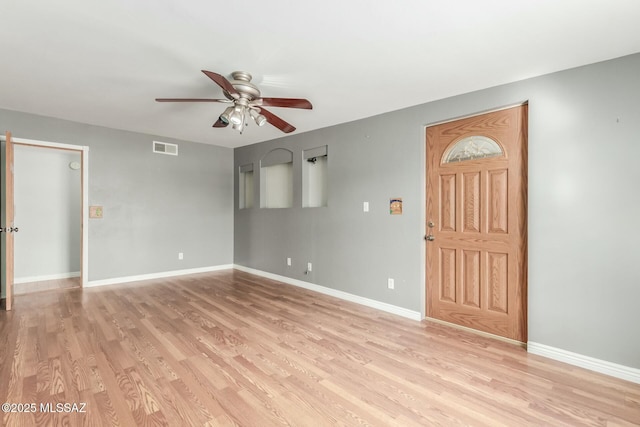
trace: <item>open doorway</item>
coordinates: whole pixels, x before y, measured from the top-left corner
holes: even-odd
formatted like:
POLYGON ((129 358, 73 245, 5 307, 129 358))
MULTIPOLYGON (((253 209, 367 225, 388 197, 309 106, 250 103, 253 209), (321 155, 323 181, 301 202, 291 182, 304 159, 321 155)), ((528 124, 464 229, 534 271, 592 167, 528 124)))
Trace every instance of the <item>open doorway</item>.
MULTIPOLYGON (((43 290, 42 286, 58 288, 63 281, 71 278, 79 287, 87 284, 88 258, 88 237, 87 233, 88 215, 88 147, 10 137, 8 132, 7 137, 3 137, 3 158, 12 165, 6 167, 7 176, 12 171, 11 180, 7 179, 3 187, 4 214, 11 216, 12 229, 11 244, 3 245, 6 253, 2 260, 4 285, 2 291, 3 305, 7 310, 11 310, 13 294, 33 290, 43 290), (44 193, 23 194, 31 191, 35 188, 44 193), (51 187, 52 181, 57 181, 56 186, 51 187), (24 218, 25 226, 19 224, 24 218)), ((8 233, 4 233, 3 242, 9 238, 8 233)))
POLYGON ((14 237, 14 294, 17 295, 59 288, 80 287, 81 255, 81 155, 80 151, 17 144, 14 148, 14 219, 20 230, 14 237))

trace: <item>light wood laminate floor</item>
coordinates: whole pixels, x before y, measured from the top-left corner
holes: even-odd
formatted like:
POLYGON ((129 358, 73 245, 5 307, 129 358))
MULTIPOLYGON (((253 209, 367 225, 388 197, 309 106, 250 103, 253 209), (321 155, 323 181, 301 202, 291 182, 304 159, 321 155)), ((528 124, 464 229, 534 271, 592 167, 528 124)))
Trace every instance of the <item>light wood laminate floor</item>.
POLYGON ((77 288, 81 287, 81 277, 71 277, 73 278, 57 279, 14 284, 14 295, 18 295, 29 294, 37 292, 47 291, 60 289, 77 288))
POLYGON ((168 425, 173 426, 288 426, 373 426, 456 425, 489 426, 560 425, 619 426, 640 425, 640 386, 530 354, 520 347, 430 322, 418 322, 234 270, 96 288, 57 290, 15 297, 15 311, 0 313, 0 403, 36 404, 36 413, 0 413, 0 425, 13 426, 75 425, 102 426, 168 425), (42 412, 48 408, 62 412, 42 412))

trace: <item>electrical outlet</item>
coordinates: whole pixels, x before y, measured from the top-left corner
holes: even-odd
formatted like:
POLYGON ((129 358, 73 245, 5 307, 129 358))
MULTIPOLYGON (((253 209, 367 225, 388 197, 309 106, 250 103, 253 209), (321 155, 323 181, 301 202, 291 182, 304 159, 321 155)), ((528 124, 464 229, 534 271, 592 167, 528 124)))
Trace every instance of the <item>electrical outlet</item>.
POLYGON ((292 264, 291 258, 289 257, 287 257, 287 266, 291 266, 292 264))
POLYGON ((307 272, 312 272, 312 264, 313 263, 309 262, 307 264, 307 272))
POLYGON ((363 202, 363 212, 369 212, 369 202, 365 202, 367 201, 363 202))
POLYGON ((394 280, 393 278, 388 278, 388 289, 394 289, 395 285, 394 280))
POLYGON ((179 260, 183 260, 184 256, 182 252, 179 252, 178 254, 178 258, 179 260))

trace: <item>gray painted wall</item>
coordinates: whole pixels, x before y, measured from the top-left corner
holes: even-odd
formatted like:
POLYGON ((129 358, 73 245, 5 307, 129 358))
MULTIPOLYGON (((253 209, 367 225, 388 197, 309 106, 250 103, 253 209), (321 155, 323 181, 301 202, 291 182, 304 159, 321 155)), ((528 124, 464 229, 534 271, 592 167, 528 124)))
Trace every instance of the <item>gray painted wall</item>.
POLYGON ((233 184, 232 173, 233 153, 231 149, 94 126, 0 109, 0 129, 12 131, 13 137, 55 142, 89 147, 89 204, 104 206, 104 219, 90 219, 88 225, 89 281, 229 264, 233 263, 233 184), (179 144, 179 157, 152 153, 152 140, 179 144), (178 252, 184 252, 184 260, 178 260, 178 252))
MULTIPOLYGON (((257 200, 252 209, 238 210, 238 195, 236 191, 234 260, 237 264, 318 284, 416 311, 424 308, 424 240, 425 125, 529 100, 529 341, 640 369, 639 309, 640 293, 640 234, 637 224, 640 213, 640 169, 637 165, 640 152, 640 53, 618 59, 453 97, 358 121, 235 149, 234 174, 237 183, 238 166, 253 162, 257 171, 261 158, 272 149, 281 147, 294 151, 294 207, 289 209, 260 209, 257 200), (302 150, 328 144, 328 207, 302 208, 301 174, 302 150), (390 216, 388 206, 390 197, 403 197, 403 216, 390 216), (395 291, 386 288, 388 277, 395 278, 395 291), (303 273, 309 260, 315 268, 309 276, 303 273), (362 201, 370 201, 371 211, 363 214, 362 201), (293 267, 286 267, 286 257, 293 257, 293 267)), ((255 195, 259 197, 260 173, 254 173, 255 195)))
POLYGON ((80 162, 81 156, 79 152, 29 146, 16 145, 14 150, 15 192, 15 223, 21 230, 14 235, 15 255, 15 269, 14 276, 16 281, 41 276, 48 276, 79 272, 81 268, 81 170, 71 170, 69 164, 74 161, 80 162))

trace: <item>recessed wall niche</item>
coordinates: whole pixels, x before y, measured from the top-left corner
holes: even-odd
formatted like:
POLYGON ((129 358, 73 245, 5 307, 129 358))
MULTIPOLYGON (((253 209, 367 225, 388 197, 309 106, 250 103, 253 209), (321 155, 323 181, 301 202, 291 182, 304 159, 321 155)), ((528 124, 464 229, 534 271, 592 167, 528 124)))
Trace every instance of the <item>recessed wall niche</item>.
POLYGON ((320 207, 327 206, 328 192, 327 184, 328 182, 327 163, 328 159, 327 146, 319 147, 303 151, 302 179, 303 197, 303 207, 320 207))
POLYGON ((239 209, 253 208, 254 191, 253 189, 254 183, 253 168, 253 164, 247 164, 239 167, 239 209))
POLYGON ((261 174, 260 177, 260 204, 261 208, 289 208, 293 206, 293 174, 292 170, 293 154, 289 149, 277 148, 267 153, 262 159, 260 163, 261 174))

